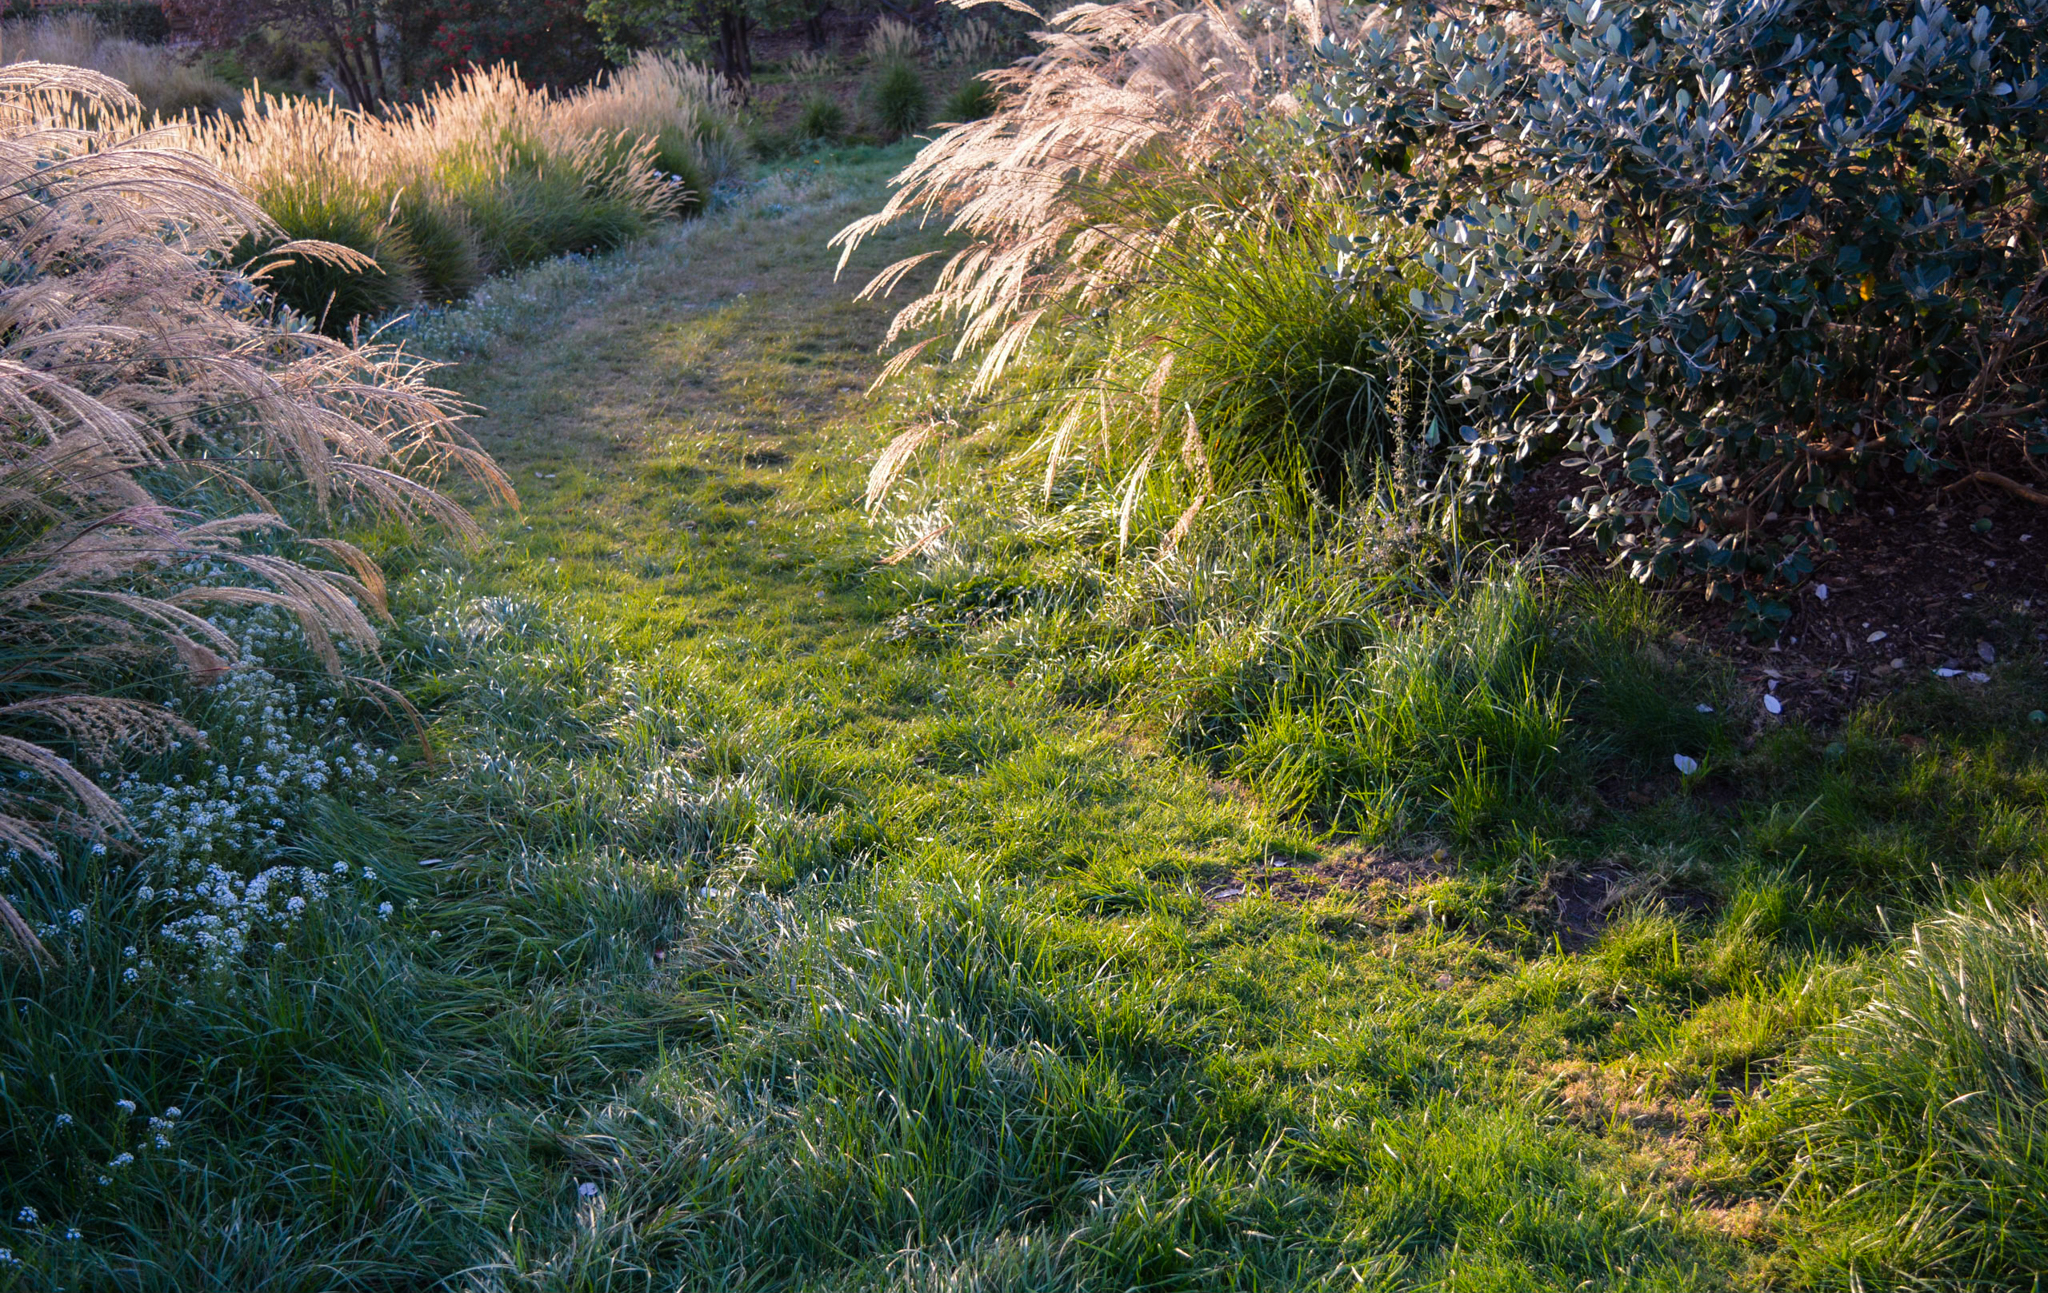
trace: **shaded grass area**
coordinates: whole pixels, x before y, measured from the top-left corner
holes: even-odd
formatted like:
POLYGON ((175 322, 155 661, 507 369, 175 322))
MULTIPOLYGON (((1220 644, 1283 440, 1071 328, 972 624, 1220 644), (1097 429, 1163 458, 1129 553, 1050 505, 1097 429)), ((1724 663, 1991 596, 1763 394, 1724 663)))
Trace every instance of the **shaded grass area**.
POLYGON ((400 621, 387 651, 394 678, 424 712, 431 749, 361 698, 341 705, 406 746, 398 792, 354 805, 319 799, 291 822, 296 858, 359 878, 241 974, 122 973, 138 870, 116 853, 10 879, 37 913, 87 912, 62 966, 44 977, 9 963, 0 1040, 0 1212, 17 1288, 1688 1289, 1883 1274, 1882 1253, 1797 1261, 1805 1209, 1776 1211, 1784 1151, 1743 1141, 1790 1047, 1861 1001, 1890 937, 1930 903, 2027 900, 2048 846, 2048 750, 2023 715, 2041 684, 2024 662, 1983 688, 1935 687, 1865 708, 1839 733, 1759 721, 1746 685, 1673 641, 1654 601, 1475 556, 1451 567, 1362 520, 1292 537, 1245 520, 1193 534, 1178 561, 1117 559, 1117 478, 1076 475, 1031 527, 976 523, 1024 497, 996 440, 964 441, 871 524, 858 507, 867 463, 907 407, 864 404, 885 314, 832 283, 825 234, 874 201, 903 152, 855 152, 769 179, 737 208, 607 261, 566 263, 488 290, 473 314, 422 323, 420 337, 469 356, 455 375, 526 501, 476 563, 387 540, 400 621), (874 563, 942 518, 954 526, 911 562, 874 563), (145 1120, 179 1110, 164 1150, 145 1120), (1674 746, 1704 765, 1681 780, 1674 746))

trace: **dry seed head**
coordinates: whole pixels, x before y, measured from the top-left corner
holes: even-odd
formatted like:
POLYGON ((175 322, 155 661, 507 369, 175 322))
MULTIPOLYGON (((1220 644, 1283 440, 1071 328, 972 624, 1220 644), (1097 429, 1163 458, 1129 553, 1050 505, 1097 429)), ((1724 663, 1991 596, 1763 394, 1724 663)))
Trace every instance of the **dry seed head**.
MULTIPOLYGON (((257 100, 253 122, 151 126, 124 89, 96 72, 29 63, 0 67, 0 239, 15 270, 0 297, 0 504, 7 525, 0 555, 0 640, 19 676, 79 679, 72 693, 0 691, 0 762, 27 776, 0 784, 0 844, 48 856, 53 834, 100 834, 120 823, 114 802, 56 749, 58 737, 88 756, 162 741, 181 726, 157 709, 87 691, 82 682, 145 656, 174 656, 203 681, 219 676, 235 644, 198 612, 222 602, 276 604, 296 615, 317 652, 338 669, 342 640, 373 651, 377 636, 363 608, 382 609, 382 577, 364 554, 329 539, 303 547, 343 568, 325 570, 243 542, 259 532, 289 542, 291 528, 255 483, 260 479, 304 491, 317 518, 345 509, 442 523, 473 539, 477 524, 435 485, 453 473, 511 503, 510 484, 460 428, 462 404, 430 383, 432 367, 387 345, 352 346, 317 334, 281 331, 222 255, 248 235, 276 235, 234 173, 267 180, 256 160, 328 174, 361 172, 392 137, 366 119, 330 107, 257 100), (184 485, 226 487, 252 510, 207 518, 157 500, 150 481, 204 498, 184 485)), ((15 912, 0 908, 0 925, 34 951, 15 912)))

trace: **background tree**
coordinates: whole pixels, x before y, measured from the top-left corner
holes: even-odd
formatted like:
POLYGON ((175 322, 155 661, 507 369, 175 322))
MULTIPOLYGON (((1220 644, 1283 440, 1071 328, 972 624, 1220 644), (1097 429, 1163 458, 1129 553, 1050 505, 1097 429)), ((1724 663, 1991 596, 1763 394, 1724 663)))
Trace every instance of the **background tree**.
POLYGON ((609 55, 620 61, 632 49, 701 42, 712 67, 736 85, 744 85, 752 76, 751 37, 756 28, 784 26, 817 13, 817 6, 802 0, 587 0, 585 13, 601 32, 609 55))
POLYGON ((396 68, 386 68, 386 44, 395 36, 397 11, 403 0, 166 0, 166 13, 209 44, 228 44, 263 26, 274 25, 325 44, 334 81, 358 106, 373 107, 397 92, 396 68))

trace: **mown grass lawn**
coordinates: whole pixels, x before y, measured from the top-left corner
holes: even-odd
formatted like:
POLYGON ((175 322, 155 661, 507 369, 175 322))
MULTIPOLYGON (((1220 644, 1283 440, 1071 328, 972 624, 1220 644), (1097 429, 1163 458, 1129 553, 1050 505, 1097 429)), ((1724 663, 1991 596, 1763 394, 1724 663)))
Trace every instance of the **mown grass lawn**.
MULTIPOLYGON (((422 711, 427 739, 357 703, 405 752, 398 793, 297 824, 306 863, 377 873, 253 980, 110 980, 122 937, 35 985, 11 966, 4 1057, 14 1162, 39 1152, 51 1173, 0 1182, 0 1210, 39 1209, 20 1288, 1093 1289, 1175 1288, 1696 1289, 1767 1285, 1827 1267, 1777 1205, 1787 1151, 1764 1141, 1770 1077, 1801 1038, 1857 1000, 1890 935, 1932 904, 2038 893, 2048 842, 2048 737, 2025 721, 2041 682, 2024 660, 1981 689, 1935 688, 1870 705, 1838 732, 1747 725, 1751 699, 1713 662, 1679 653, 1647 598, 1511 571, 1437 621, 1389 609, 1359 657, 1408 662, 1466 697, 1492 666, 1441 664, 1503 623, 1591 625, 1557 657, 1621 700, 1543 711, 1566 729, 1611 728, 1543 784, 1461 809, 1414 808, 1400 837, 1352 837, 1314 772, 1368 692, 1344 693, 1295 727, 1239 712, 1209 748, 1186 735, 1237 700, 1140 701, 1146 677, 1192 676, 1195 633, 1101 610, 1115 597, 1045 573, 1076 551, 1058 532, 880 564, 908 536, 862 511, 866 472, 903 410, 865 397, 888 313, 834 280, 828 234, 875 205, 903 150, 797 164, 724 212, 600 263, 549 266, 422 330, 463 357, 451 374, 524 499, 474 558, 389 540, 392 680, 422 711), (147 1117, 176 1106, 175 1152, 143 1153, 107 1186, 100 1166, 132 1136, 120 1099, 147 1117), (1696 781, 1671 769, 1674 735, 1710 762, 1696 781)), ((48 882, 47 909, 116 904, 126 882, 112 863, 48 882)), ((998 455, 970 444, 951 462, 956 484, 998 455)), ((936 234, 905 230, 874 264, 936 234)))

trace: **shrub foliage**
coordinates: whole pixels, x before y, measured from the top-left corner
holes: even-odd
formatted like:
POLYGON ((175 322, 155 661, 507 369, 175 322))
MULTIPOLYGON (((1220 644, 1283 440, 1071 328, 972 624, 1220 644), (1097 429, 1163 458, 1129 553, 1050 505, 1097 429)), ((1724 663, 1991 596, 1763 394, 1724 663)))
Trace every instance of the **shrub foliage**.
POLYGON ((2011 0, 1960 15, 1937 1, 1690 0, 1651 4, 1537 0, 1536 4, 1399 7, 1344 46, 1326 40, 1333 122, 1362 163, 1357 203, 1404 241, 1394 250, 1369 233, 1348 243, 1356 273, 1406 271, 1417 232, 1432 281, 1411 293, 1438 351, 1460 364, 1457 416, 1432 434, 1450 449, 1441 487, 1458 493, 1497 487, 1558 453, 1585 469, 1571 513, 1641 579, 1702 575, 1711 591, 1777 618, 1766 590, 1799 582, 1826 544, 1825 520, 1877 476, 1930 478, 1952 466, 2001 473, 2044 452, 2038 395, 2044 254, 2042 6, 2011 0))

